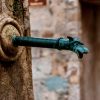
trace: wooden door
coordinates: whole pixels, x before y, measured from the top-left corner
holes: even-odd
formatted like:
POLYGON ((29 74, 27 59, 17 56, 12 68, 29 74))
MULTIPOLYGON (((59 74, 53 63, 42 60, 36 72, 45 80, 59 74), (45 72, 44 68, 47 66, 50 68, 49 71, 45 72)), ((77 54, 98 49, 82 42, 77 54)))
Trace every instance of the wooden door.
POLYGON ((87 57, 85 59, 84 57, 83 65, 81 71, 82 71, 81 74, 81 100, 100 100, 100 5, 99 7, 100 1, 97 5, 96 2, 96 1, 98 2, 99 0, 94 0, 95 1, 95 3, 92 2, 93 0, 84 0, 82 0, 87 2, 81 2, 82 21, 83 30, 83 34, 82 35, 83 39, 88 46, 90 52, 89 53, 87 57))

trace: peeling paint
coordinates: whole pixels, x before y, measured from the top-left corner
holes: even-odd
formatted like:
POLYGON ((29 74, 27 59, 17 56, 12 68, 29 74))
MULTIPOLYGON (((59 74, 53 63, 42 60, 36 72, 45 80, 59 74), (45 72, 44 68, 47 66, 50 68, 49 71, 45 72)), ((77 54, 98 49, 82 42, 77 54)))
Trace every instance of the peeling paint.
POLYGON ((68 88, 68 81, 59 76, 53 76, 55 77, 51 77, 46 80, 45 84, 47 87, 49 91, 63 92, 66 92, 68 88))

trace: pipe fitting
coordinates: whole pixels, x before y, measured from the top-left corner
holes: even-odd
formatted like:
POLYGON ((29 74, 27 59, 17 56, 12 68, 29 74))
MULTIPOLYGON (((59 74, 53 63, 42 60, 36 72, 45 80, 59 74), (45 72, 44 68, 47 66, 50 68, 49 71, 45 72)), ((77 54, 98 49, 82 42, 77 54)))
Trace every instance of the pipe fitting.
POLYGON ((19 36, 23 36, 22 31, 22 29, 21 29, 19 24, 13 19, 11 18, 6 17, 2 19, 0 19, 0 61, 13 61, 17 59, 21 54, 23 49, 23 47, 17 46, 15 47, 12 43, 12 38, 14 35, 19 36))

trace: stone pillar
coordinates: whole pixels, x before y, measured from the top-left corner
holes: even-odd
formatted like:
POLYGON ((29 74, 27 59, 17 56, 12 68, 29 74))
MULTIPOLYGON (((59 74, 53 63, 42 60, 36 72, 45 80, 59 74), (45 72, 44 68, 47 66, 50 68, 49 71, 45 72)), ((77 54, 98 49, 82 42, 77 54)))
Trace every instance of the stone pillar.
POLYGON ((29 17, 28 4, 28 0, 0 0, 0 100, 33 100, 32 82, 32 78, 31 61, 31 52, 30 48, 26 47, 20 48, 22 47, 13 47, 11 43, 9 42, 8 42, 11 37, 9 36, 15 34, 25 36, 30 36, 30 32, 29 17))

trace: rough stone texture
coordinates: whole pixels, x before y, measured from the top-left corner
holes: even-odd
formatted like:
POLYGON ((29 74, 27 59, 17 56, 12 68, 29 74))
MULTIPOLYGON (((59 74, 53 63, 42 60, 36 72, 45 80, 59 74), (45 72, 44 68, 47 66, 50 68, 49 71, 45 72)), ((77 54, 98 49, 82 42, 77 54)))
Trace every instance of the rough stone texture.
MULTIPOLYGON (((0 100, 33 100, 33 96, 32 83, 32 79, 31 62, 31 52, 30 48, 28 48, 24 47, 23 51, 20 57, 16 60, 11 62, 12 61, 8 62, 2 62, 0 58, 0 100)), ((14 14, 15 12, 17 15, 19 11, 22 15, 20 16, 19 14, 19 17, 21 17, 23 16, 23 20, 20 21, 20 19, 21 18, 17 19, 17 16, 13 14, 12 8, 10 9, 9 10, 6 4, 9 4, 9 1, 7 0, 0 0, 0 8, 2 8, 0 13, 0 18, 2 14, 5 14, 12 18, 14 18, 20 25, 21 28, 23 25, 23 30, 26 32, 22 34, 25 36, 29 36, 30 34, 29 29, 30 31, 29 20, 28 2, 27 0, 23 0, 23 2, 20 2, 20 0, 17 0, 19 3, 18 7, 23 5, 22 9, 21 9, 17 9, 17 11, 15 10, 14 14), (23 9, 24 13, 22 13, 22 11, 23 9)), ((15 3, 17 1, 13 0, 15 3)), ((12 6, 14 6, 13 4, 12 6)))
MULTIPOLYGON (((80 63, 77 57, 77 55, 69 51, 61 51, 48 49, 36 48, 32 48, 32 53, 33 75, 35 100, 80 100, 80 90, 79 81, 80 71, 79 69, 80 63), (58 80, 62 82, 62 83, 55 83, 58 81, 58 80), (59 84, 62 86, 60 87, 59 88, 59 84), (55 86, 55 88, 52 87, 55 86), (64 85, 64 89, 63 87, 64 85)), ((30 6, 31 27, 31 32, 33 37, 55 38, 58 37, 66 37, 69 35, 74 36, 78 36, 81 32, 80 18, 79 14, 80 12, 79 7, 78 0, 47 0, 47 5, 42 7, 38 6, 30 6)))

